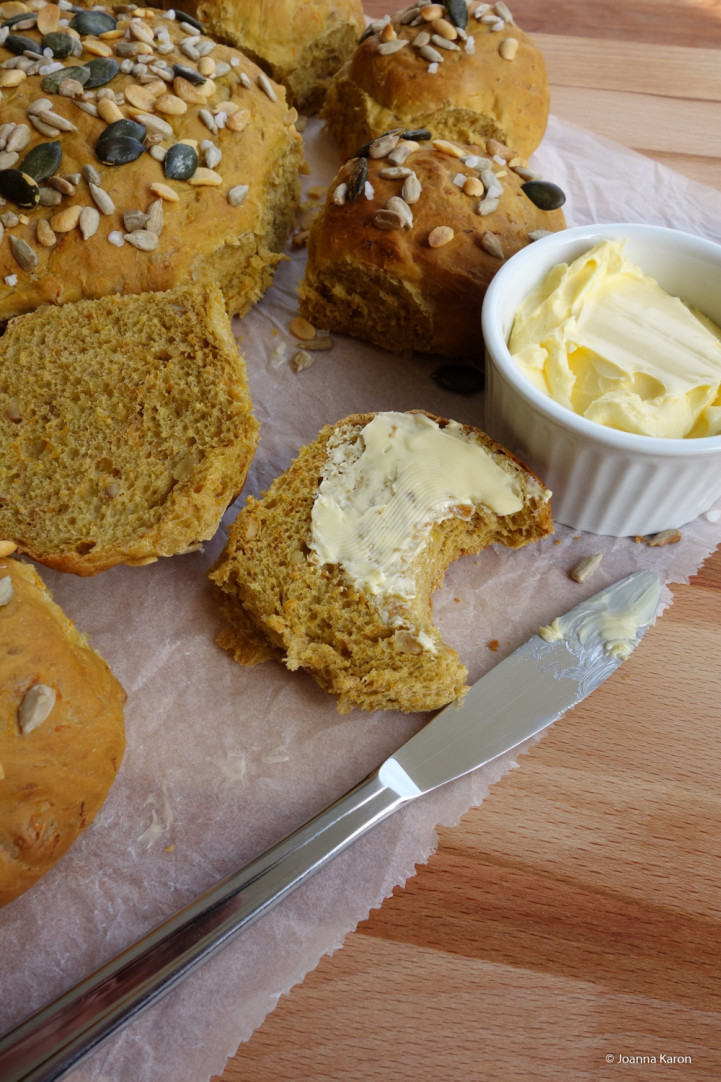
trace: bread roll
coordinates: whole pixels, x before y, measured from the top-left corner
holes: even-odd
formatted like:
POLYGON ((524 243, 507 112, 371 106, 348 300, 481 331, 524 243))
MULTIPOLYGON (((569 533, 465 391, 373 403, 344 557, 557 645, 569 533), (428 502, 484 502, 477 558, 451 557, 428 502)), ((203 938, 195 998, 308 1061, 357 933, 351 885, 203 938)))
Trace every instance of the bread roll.
POLYGON ((166 0, 163 6, 172 6, 195 15, 213 36, 240 49, 249 56, 275 80, 286 88, 289 103, 303 113, 316 113, 326 94, 330 79, 352 53, 365 26, 362 0, 260 0, 245 0, 231 4, 218 0, 183 0, 176 5, 166 0))
POLYGON ((195 548, 213 535, 227 506, 240 492, 257 443, 259 425, 252 411, 244 361, 238 352, 219 287, 186 286, 164 293, 117 296, 42 308, 11 321, 0 341, 0 539, 14 543, 22 553, 59 570, 89 576, 119 563, 140 564, 195 548))
MULTIPOLYGON (((301 313, 314 325, 367 340, 390 351, 410 350, 483 359, 483 344, 480 329, 481 307, 487 286, 500 265, 540 232, 561 230, 566 225, 562 209, 541 210, 523 188, 531 176, 524 159, 492 139, 481 146, 465 146, 445 140, 407 141, 397 132, 382 136, 343 167, 330 186, 324 210, 310 230, 306 273, 299 289, 301 313)), ((541 189, 556 203, 565 198, 558 188, 544 184, 541 189)))
POLYGON ((352 154, 356 147, 392 128, 430 128, 437 136, 472 144, 491 137, 514 147, 519 154, 529 155, 540 143, 546 128, 549 109, 549 85, 543 56, 531 38, 515 24, 507 5, 450 0, 446 3, 417 3, 389 19, 373 23, 368 34, 332 81, 321 115, 345 158, 352 154))
POLYGON ((321 687, 338 698, 338 711, 388 709, 411 711, 436 709, 465 694, 467 669, 433 625, 431 599, 450 561, 498 542, 514 549, 553 532, 548 492, 529 470, 481 431, 416 411, 409 413, 356 415, 324 427, 315 441, 307 445, 261 500, 249 499, 230 530, 225 550, 210 572, 226 622, 217 641, 245 665, 278 656, 290 670, 305 669, 321 687))
POLYGON ((57 304, 116 293, 162 291, 187 282, 220 283, 231 314, 243 315, 270 285, 299 202, 298 174, 303 165, 302 143, 282 89, 244 55, 164 13, 145 8, 115 16, 109 11, 62 9, 49 2, 0 30, 0 92, 0 195, 5 201, 0 221, 0 321, 45 303, 57 304))
POLYGON ((9 557, 0 558, 0 806, 0 907, 22 894, 57 862, 92 820, 104 802, 120 766, 125 746, 123 715, 126 694, 108 666, 64 614, 31 566, 9 557))

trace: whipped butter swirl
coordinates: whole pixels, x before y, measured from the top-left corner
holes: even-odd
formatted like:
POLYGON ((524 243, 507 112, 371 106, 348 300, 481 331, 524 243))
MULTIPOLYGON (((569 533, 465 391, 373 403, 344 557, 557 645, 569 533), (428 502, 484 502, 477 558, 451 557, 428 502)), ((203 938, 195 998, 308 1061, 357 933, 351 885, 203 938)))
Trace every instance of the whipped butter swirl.
POLYGON ((516 478, 496 463, 491 455, 454 421, 442 428, 425 414, 379 413, 356 435, 343 428, 329 440, 325 469, 312 512, 311 550, 320 564, 339 564, 353 583, 366 593, 412 599, 416 593, 411 567, 427 540, 433 524, 455 515, 467 519, 480 504, 503 516, 520 510, 523 502, 516 478))
POLYGON ((571 263, 553 268, 517 311, 509 342, 509 351, 531 382, 555 401, 589 420, 624 431, 655 437, 676 438, 712 436, 721 433, 721 332, 711 321, 666 292, 623 254, 623 242, 603 241, 571 263))

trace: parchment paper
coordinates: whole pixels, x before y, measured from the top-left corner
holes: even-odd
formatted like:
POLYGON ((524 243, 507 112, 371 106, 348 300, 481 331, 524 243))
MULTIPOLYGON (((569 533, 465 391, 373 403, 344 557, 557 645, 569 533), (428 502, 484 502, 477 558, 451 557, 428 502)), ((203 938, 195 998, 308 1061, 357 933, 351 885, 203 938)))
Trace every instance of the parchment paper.
MULTIPOLYGON (((118 568, 86 580, 40 570, 57 600, 107 659, 128 692, 126 754, 118 779, 101 813, 64 859, 29 892, 0 912, 0 1031, 16 1023, 348 790, 417 729, 425 718, 390 713, 337 715, 334 701, 302 674, 291 674, 277 663, 244 670, 213 643, 220 623, 205 573, 223 545, 222 529, 203 552, 161 561, 141 569, 118 568)), ((437 824, 455 824, 517 760, 510 755, 393 815, 69 1074, 73 1082, 202 1082, 223 1069, 226 1059, 295 984, 435 849, 437 824)), ((482 424, 482 396, 463 398, 438 388, 430 375, 441 362, 437 358, 388 355, 362 343, 341 339, 310 368, 295 374, 287 362, 297 346, 287 327, 297 310, 295 289, 303 270, 304 252, 290 252, 267 296, 236 328, 263 434, 245 494, 262 491, 321 426, 351 412, 422 407, 461 421, 482 424)), ((558 526, 555 537, 514 553, 496 549, 455 563, 435 601, 436 620, 477 678, 550 618, 635 568, 650 567, 667 583, 684 583, 721 540, 720 506, 684 529, 681 543, 657 549, 625 539, 599 538, 558 526), (602 551, 601 570, 583 587, 570 581, 566 572, 582 555, 602 551)), ((721 240, 721 195, 628 150, 553 118, 535 166, 567 191, 567 224, 618 220, 660 223, 721 240)), ((338 164, 335 151, 316 122, 305 130, 311 172, 306 188, 329 182, 338 164)), ((661 608, 673 600, 667 585, 661 608)))

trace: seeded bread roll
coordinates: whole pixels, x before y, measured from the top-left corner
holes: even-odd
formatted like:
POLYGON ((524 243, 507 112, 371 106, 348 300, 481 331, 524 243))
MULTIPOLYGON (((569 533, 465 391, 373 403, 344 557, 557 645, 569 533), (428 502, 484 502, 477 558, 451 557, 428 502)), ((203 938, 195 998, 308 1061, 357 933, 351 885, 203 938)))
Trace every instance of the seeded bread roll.
POLYGON ((141 564, 195 548, 214 534, 224 511, 241 490, 257 443, 259 426, 252 411, 244 361, 238 352, 219 287, 188 286, 164 293, 118 296, 41 309, 11 321, 0 341, 0 539, 14 543, 22 553, 59 570, 88 576, 120 563, 141 564))
POLYGON ((446 567, 458 557, 497 543, 516 548, 553 532, 548 493, 533 474, 481 431, 417 411, 406 414, 355 415, 323 428, 260 500, 249 499, 230 530, 225 550, 210 572, 226 623, 217 641, 243 664, 253 664, 275 656, 291 670, 303 669, 337 699, 341 714, 354 707, 411 711, 436 709, 465 693, 466 668, 432 623, 431 593, 441 584, 446 567), (486 503, 456 497, 456 480, 462 491, 464 478, 479 476, 477 461, 454 470, 424 439, 439 439, 446 432, 453 445, 482 456, 483 468, 494 472, 496 489, 486 503), (319 520, 323 507, 331 506, 331 520, 341 522, 356 497, 367 503, 369 527, 352 530, 343 558, 329 563, 319 520), (426 520, 426 479, 439 476, 451 506, 434 507, 426 520), (362 453, 380 442, 375 431, 380 425, 382 467, 363 478, 362 453), (514 502, 494 512, 490 505, 507 484, 514 502), (348 489, 334 505, 326 486, 329 480, 348 489), (384 530, 391 535, 389 563, 374 558, 385 546, 384 530), (368 561, 360 578, 355 566, 355 559, 368 561), (391 490, 401 493, 400 507, 392 504, 391 490), (419 518, 406 527, 408 509, 419 518), (352 471, 361 460, 361 479, 352 471))
POLYGON ((0 791, 0 907, 27 890, 60 859, 101 808, 117 774, 125 748, 123 713, 126 694, 111 670, 52 599, 49 592, 31 566, 5 556, 0 559, 0 791))
POLYGON ((410 350, 483 359, 483 345, 480 329, 481 306, 488 284, 503 261, 531 242, 537 231, 558 231, 566 226, 561 209, 542 210, 534 201, 555 205, 565 198, 556 186, 532 178, 523 159, 494 139, 474 148, 444 140, 406 141, 396 132, 378 138, 360 155, 345 164, 330 186, 324 210, 310 230, 306 274, 299 288, 301 313, 314 325, 367 340, 390 351, 410 350))
POLYGON ((274 79, 286 88, 289 103, 307 115, 317 112, 324 99, 331 78, 353 51, 365 27, 362 0, 259 0, 229 3, 224 0, 182 0, 178 5, 166 0, 163 6, 172 6, 195 15, 213 36, 234 45, 248 55, 274 79))
POLYGON ((45 303, 57 304, 111 294, 166 290, 184 282, 220 283, 231 314, 243 315, 270 285, 298 204, 303 147, 283 91, 247 57, 163 13, 146 8, 114 17, 111 11, 64 9, 48 3, 5 20, 0 32, 0 195, 5 201, 0 218, 0 321, 45 303))
POLYGON ((472 0, 448 0, 444 3, 417 3, 389 19, 372 23, 369 33, 333 79, 321 115, 345 158, 357 147, 391 128, 430 128, 439 136, 471 144, 490 137, 514 147, 520 154, 529 155, 540 143, 547 125, 550 92, 544 60, 533 40, 516 26, 505 3, 487 4, 472 0))

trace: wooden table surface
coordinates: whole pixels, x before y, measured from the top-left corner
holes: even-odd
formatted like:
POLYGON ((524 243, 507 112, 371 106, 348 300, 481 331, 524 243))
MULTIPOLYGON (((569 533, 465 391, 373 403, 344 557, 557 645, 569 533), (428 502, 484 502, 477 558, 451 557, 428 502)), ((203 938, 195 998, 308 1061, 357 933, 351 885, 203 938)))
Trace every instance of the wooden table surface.
MULTIPOLYGON (((569 715, 453 829, 441 829, 439 849, 429 861, 290 993, 228 1063, 221 1082, 395 1082, 534 1082, 616 1078, 711 1082, 721 1076, 721 550, 717 550, 689 585, 674 588, 675 601, 620 672, 569 715)), ((555 114, 642 152, 705 184, 721 188, 721 3, 717 0, 509 0, 516 22, 535 37, 547 60, 555 114)), ((365 0, 369 16, 396 10, 383 0, 365 0)))

